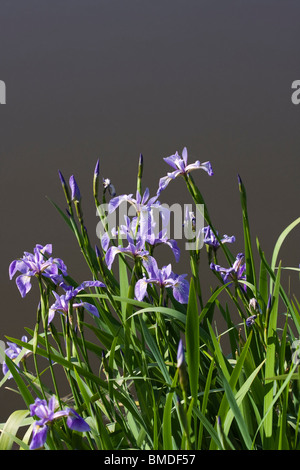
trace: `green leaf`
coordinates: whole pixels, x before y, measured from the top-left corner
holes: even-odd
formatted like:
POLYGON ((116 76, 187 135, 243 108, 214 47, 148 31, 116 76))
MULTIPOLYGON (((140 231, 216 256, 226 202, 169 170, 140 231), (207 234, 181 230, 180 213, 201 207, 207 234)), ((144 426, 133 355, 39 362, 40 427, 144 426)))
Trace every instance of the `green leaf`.
MULTIPOLYGON (((5 358, 5 362, 11 373, 15 381, 22 396, 27 407, 29 408, 30 404, 34 403, 34 399, 31 394, 27 386, 24 382, 20 373, 18 367, 9 357, 5 355, 1 348, 0 349, 0 354, 5 358)), ((22 345, 27 348, 27 343, 20 342, 24 344, 22 345)), ((10 340, 13 342, 17 342, 11 338, 10 340)), ((21 351, 20 355, 23 354, 21 351)), ((44 356, 47 357, 47 355, 44 356)))
POLYGON ((4 426, 0 436, 0 450, 11 450, 13 444, 15 440, 16 435, 19 429, 23 424, 24 420, 29 414, 29 410, 17 410, 12 413, 9 417, 4 426))
POLYGON ((256 287, 256 282, 255 267, 252 248, 251 243, 251 239, 249 222, 247 204, 247 199, 246 190, 244 185, 241 179, 239 177, 239 187, 240 195, 242 210, 242 216, 244 236, 245 255, 246 265, 246 279, 256 287))
POLYGON ((171 418, 172 404, 174 392, 171 392, 167 394, 166 401, 164 409, 162 427, 163 425, 163 449, 166 450, 173 450, 172 439, 171 418))
MULTIPOLYGON (((265 359, 251 374, 236 393, 235 398, 237 405, 239 406, 241 405, 243 400, 248 393, 252 385, 255 378, 265 362, 265 359)), ((229 409, 226 415, 226 417, 224 423, 224 431, 226 435, 229 431, 231 423, 234 417, 233 409, 229 409)))
MULTIPOLYGON (((282 245, 284 241, 287 236, 300 222, 300 217, 293 222, 282 232, 277 241, 274 248, 271 263, 271 269, 274 271, 276 265, 279 252, 282 245)), ((271 278, 270 283, 270 292, 272 292, 272 290, 273 282, 271 278)))
POLYGON ((191 394, 196 404, 197 401, 198 388, 199 368, 200 357, 199 346, 199 322, 198 309, 197 298, 195 290, 194 279, 191 277, 188 306, 187 308, 186 327, 186 351, 187 355, 188 371, 191 394))
MULTIPOLYGON (((270 315, 268 328, 267 339, 266 361, 265 368, 265 377, 272 377, 275 373, 275 355, 277 331, 277 324, 278 310, 279 296, 280 278, 281 270, 279 265, 279 268, 275 283, 273 299, 270 315)), ((269 413, 264 422, 264 427, 265 441, 264 446, 267 450, 273 443, 272 435, 273 433, 273 413, 269 413)), ((266 378, 266 386, 265 384, 266 391, 264 399, 264 414, 265 416, 268 409, 269 409, 273 399, 273 381, 266 378)))
POLYGON ((228 402, 233 413, 236 421, 237 423, 247 449, 250 450, 252 447, 252 441, 248 431, 247 427, 240 410, 235 398, 231 387, 225 377, 223 375, 222 379, 225 392, 228 402))

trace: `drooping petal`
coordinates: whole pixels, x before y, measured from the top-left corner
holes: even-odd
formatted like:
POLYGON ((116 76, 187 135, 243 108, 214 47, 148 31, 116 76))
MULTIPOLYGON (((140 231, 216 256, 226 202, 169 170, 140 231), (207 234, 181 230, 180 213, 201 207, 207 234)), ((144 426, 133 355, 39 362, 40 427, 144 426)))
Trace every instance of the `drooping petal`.
POLYGON ((108 268, 110 271, 113 262, 116 255, 122 251, 121 248, 118 248, 113 246, 109 248, 105 256, 105 261, 108 268))
POLYGON ((50 308, 48 312, 48 325, 52 322, 55 315, 56 310, 55 310, 51 308, 50 308))
POLYGON ((161 178, 160 178, 159 182, 159 186, 157 192, 157 196, 159 196, 162 191, 165 190, 168 185, 172 180, 173 179, 170 175, 169 173, 168 175, 161 178))
POLYGON ((87 432, 90 431, 90 427, 88 424, 75 410, 68 408, 67 411, 68 411, 67 426, 71 429, 75 431, 83 432, 87 432))
POLYGON ((142 301, 146 295, 147 287, 148 282, 147 281, 144 277, 143 279, 138 280, 136 284, 135 285, 135 296, 137 300, 142 301))
POLYGON ((173 294, 175 299, 182 304, 186 304, 188 303, 189 293, 189 282, 181 276, 178 276, 177 282, 175 284, 173 290, 173 294))
POLYGON ((10 262, 9 271, 9 276, 11 281, 13 277, 17 271, 21 272, 23 274, 27 273, 29 269, 28 265, 22 260, 14 260, 11 264, 10 262))
POLYGON ((18 276, 16 280, 16 284, 19 290, 22 297, 24 298, 28 292, 29 292, 32 286, 31 285, 31 277, 25 274, 18 276))
POLYGON ((180 250, 176 241, 172 239, 171 239, 162 242, 164 243, 171 247, 172 250, 175 258, 176 262, 178 262, 180 258, 180 250))
POLYGON ((85 302, 83 302, 83 304, 84 308, 92 314, 97 317, 99 317, 99 313, 97 308, 93 305, 89 303, 85 302))
POLYGON ((107 251, 110 243, 110 237, 108 233, 109 232, 105 232, 101 237, 101 245, 103 250, 106 251, 107 251))
POLYGON ((35 423, 34 423, 32 439, 30 445, 30 450, 38 449, 43 447, 46 441, 47 437, 48 428, 46 424, 41 426, 39 424, 35 423))
POLYGON ((214 174, 211 163, 208 161, 206 162, 205 162, 201 164, 201 168, 207 172, 209 176, 213 176, 214 174))

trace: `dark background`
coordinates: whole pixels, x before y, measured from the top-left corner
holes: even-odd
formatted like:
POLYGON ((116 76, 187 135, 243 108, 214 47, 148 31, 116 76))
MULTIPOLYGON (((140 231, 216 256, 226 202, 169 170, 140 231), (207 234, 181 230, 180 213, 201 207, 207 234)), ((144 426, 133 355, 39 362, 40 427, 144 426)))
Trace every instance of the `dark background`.
MULTIPOLYGON (((193 174, 206 199, 211 215, 220 234, 236 235, 237 240, 233 251, 237 253, 243 249, 241 217, 237 173, 241 175, 247 190, 252 234, 257 235, 268 258, 277 239, 284 228, 299 216, 299 189, 300 107, 291 103, 292 82, 300 78, 300 35, 299 28, 300 6, 298 1, 153 0, 78 1, 0 0, 0 79, 6 82, 8 104, 0 106, 1 230, 1 258, 0 269, 1 303, 0 340, 5 340, 5 335, 20 338, 24 333, 24 326, 33 327, 38 297, 35 288, 22 300, 14 282, 8 279, 8 263, 39 244, 53 243, 53 255, 63 258, 71 275, 80 281, 90 278, 75 241, 46 196, 50 197, 64 208, 65 204, 58 176, 59 168, 67 179, 74 173, 83 196, 83 205, 90 236, 94 238, 97 223, 91 189, 95 161, 100 157, 101 177, 111 178, 119 194, 135 192, 137 163, 140 152, 144 155, 144 187, 149 186, 152 196, 156 191, 159 178, 171 170, 162 159, 187 145, 190 162, 211 160, 215 175, 211 177, 199 170, 193 174)), ((299 230, 295 229, 287 240, 281 254, 285 266, 299 266, 299 230)), ((183 180, 176 179, 161 196, 162 203, 190 202, 183 180)), ((4 422, 15 407, 25 407, 14 393, 0 388, 0 422, 4 422)), ((187 258, 183 255, 182 261, 174 269, 179 273, 188 272, 187 258)), ((299 277, 291 275, 291 290, 299 295, 299 277)), ((175 263, 170 252, 165 251, 169 262, 175 263)), ((208 285, 215 282, 212 276, 206 280, 208 285)))

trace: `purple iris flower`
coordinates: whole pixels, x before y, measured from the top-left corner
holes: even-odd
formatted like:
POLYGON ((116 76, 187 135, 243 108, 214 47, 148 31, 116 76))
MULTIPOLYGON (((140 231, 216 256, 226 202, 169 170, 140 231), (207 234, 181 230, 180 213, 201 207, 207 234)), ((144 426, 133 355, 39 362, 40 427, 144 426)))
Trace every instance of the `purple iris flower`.
POLYGON ((58 410, 58 402, 55 396, 52 396, 47 405, 47 401, 37 398, 34 404, 30 405, 30 416, 37 416, 40 420, 35 421, 33 427, 33 434, 30 446, 31 450, 37 449, 43 447, 47 438, 48 427, 55 421, 63 417, 67 417, 67 426, 72 430, 83 432, 87 432, 91 429, 84 419, 74 410, 70 408, 67 408, 63 410, 58 410))
POLYGON ((113 246, 109 248, 105 256, 105 261, 107 265, 108 269, 111 269, 112 264, 117 254, 122 253, 131 257, 135 259, 138 258, 144 259, 149 256, 149 252, 145 248, 145 239, 139 238, 134 242, 128 235, 128 243, 127 247, 118 246, 118 247, 113 246))
POLYGON ((37 244, 33 253, 24 252, 23 257, 12 262, 9 267, 9 275, 11 280, 17 271, 22 273, 16 279, 16 284, 22 297, 25 297, 32 287, 31 282, 31 277, 41 275, 52 280, 56 285, 64 280, 62 275, 67 275, 67 269, 62 259, 49 257, 52 253, 52 245, 48 244, 44 246, 37 244))
POLYGON ((233 236, 229 236, 225 234, 223 236, 220 240, 220 243, 218 240, 212 230, 210 226, 209 226, 202 228, 202 234, 203 232, 204 236, 203 242, 207 245, 212 247, 216 249, 221 245, 219 244, 227 243, 231 243, 235 242, 235 237, 233 236))
POLYGON ((155 224, 155 211, 159 211, 162 221, 163 227, 165 227, 169 220, 170 214, 170 210, 162 205, 157 201, 158 195, 157 195, 149 199, 149 190, 147 187, 142 197, 139 191, 136 192, 136 198, 134 198, 132 194, 118 196, 110 200, 108 207, 108 213, 111 214, 119 207, 122 202, 127 202, 134 208, 135 212, 133 215, 138 217, 138 221, 140 232, 141 237, 146 237, 152 229, 155 224))
POLYGON ((158 195, 167 187, 171 180, 175 179, 178 175, 186 175, 190 172, 197 169, 202 169, 208 173, 211 177, 213 174, 213 170, 210 162, 208 161, 201 164, 199 160, 192 164, 187 164, 188 156, 188 152, 185 146, 182 152, 182 156, 181 158, 176 150, 175 154, 163 159, 175 170, 169 173, 164 177, 160 179, 159 184, 159 188, 157 194, 158 195))
POLYGON ((50 307, 48 315, 48 324, 50 324, 53 319, 56 311, 64 315, 68 315, 69 307, 71 301, 73 309, 83 307, 88 311, 95 316, 99 317, 99 313, 97 308, 93 305, 87 302, 80 301, 73 303, 73 301, 76 297, 79 292, 87 288, 92 287, 106 287, 105 284, 100 281, 85 281, 76 288, 69 286, 62 286, 66 292, 66 293, 62 295, 58 295, 54 290, 53 293, 56 299, 55 303, 50 307))
MULTIPOLYGON (((246 269, 246 265, 244 261, 244 255, 243 253, 239 253, 236 258, 235 262, 233 263, 232 267, 227 269, 213 263, 210 264, 211 269, 216 271, 220 273, 224 283, 226 283, 230 280, 234 281, 236 284, 238 280, 244 280, 246 279, 246 275, 244 274, 246 269)), ((244 284, 244 289, 246 289, 246 287, 244 284)))
POLYGON ((189 289, 189 282, 185 279, 186 275, 177 275, 172 272, 172 268, 170 264, 159 269, 156 261, 153 257, 149 256, 148 259, 143 262, 149 277, 147 278, 144 276, 142 279, 138 280, 135 286, 135 295, 138 301, 143 300, 146 294, 148 284, 157 284, 161 288, 171 288, 173 292, 174 298, 179 302, 183 304, 188 303, 189 289))
MULTIPOLYGON (((7 357, 14 361, 25 348, 21 348, 14 343, 12 342, 7 342, 8 348, 4 351, 7 357)), ((2 369, 4 376, 10 370, 4 361, 2 365, 2 369)), ((28 340, 26 336, 23 336, 21 339, 22 341, 27 343, 28 340)), ((23 357, 29 356, 28 355, 32 352, 28 350, 27 350, 26 351, 23 357)), ((11 373, 8 377, 9 380, 13 377, 11 373)))

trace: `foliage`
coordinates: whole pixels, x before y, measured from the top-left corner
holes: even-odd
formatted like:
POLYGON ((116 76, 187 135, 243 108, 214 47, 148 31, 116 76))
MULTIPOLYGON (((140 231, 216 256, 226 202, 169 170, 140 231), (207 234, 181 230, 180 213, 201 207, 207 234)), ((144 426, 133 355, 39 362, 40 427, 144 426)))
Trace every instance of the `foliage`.
MULTIPOLYGON (((151 204, 157 204, 162 192, 172 180, 170 176, 161 178, 156 198, 141 197, 143 158, 138 159, 137 198, 127 195, 125 199, 130 204, 135 204, 136 216, 126 227, 116 227, 119 239, 110 239, 107 231, 102 237, 102 246, 92 247, 84 220, 81 195, 73 175, 68 186, 60 172, 60 178, 68 207, 66 212, 53 203, 74 236, 91 273, 91 281, 82 283, 70 276, 61 260, 52 257, 51 247, 36 246, 35 257, 26 253, 10 267, 11 279, 19 268, 20 274, 17 285, 23 297, 29 293, 31 282, 37 282, 40 289, 36 320, 33 326, 25 328, 28 340, 7 337, 11 350, 0 351, 4 361, 2 387, 13 381, 24 400, 25 410, 15 411, 1 427, 0 449, 29 449, 37 417, 32 411, 36 407, 37 399, 49 401, 54 394, 57 400, 57 415, 44 421, 48 431, 44 449, 78 449, 107 450, 130 449, 155 450, 208 450, 223 449, 246 450, 299 450, 300 379, 296 346, 300 331, 300 303, 284 291, 282 279, 285 271, 278 260, 281 245, 290 232, 300 221, 296 220, 279 237, 269 263, 257 239, 255 245, 251 239, 245 186, 239 176, 238 183, 241 201, 244 242, 244 254, 238 258, 233 254, 226 239, 222 240, 210 218, 204 199, 191 174, 190 170, 203 169, 212 175, 210 163, 187 165, 187 153, 185 148, 182 159, 176 154, 167 160, 184 179, 194 204, 204 204, 204 216, 214 244, 204 238, 204 248, 185 253, 190 261, 191 272, 188 282, 171 271, 171 267, 155 268, 147 262, 154 257, 155 246, 147 236, 139 233, 144 212, 148 217, 151 204), (67 427, 64 418, 66 408, 79 414, 89 426, 82 431, 67 427), (211 275, 215 276, 217 287, 212 287, 207 299, 201 290, 211 275), (220 335, 215 327, 215 320, 221 314, 227 327, 220 335), (69 389, 67 394, 61 393, 60 370, 64 373, 69 389), (200 261, 207 264, 208 275, 200 279, 199 270, 200 261), (124 247, 121 231, 127 235, 128 246, 124 247), (221 268, 218 259, 223 259, 228 268, 221 268), (230 351, 223 352, 225 341, 230 351), (254 262, 258 254, 259 266, 254 262)), ((99 161, 93 175, 93 194, 101 219, 106 220, 101 208, 109 197, 111 213, 120 202, 110 181, 105 178, 101 198, 99 202, 99 161)), ((168 244, 175 254, 175 242, 162 237, 159 242, 168 244)))

